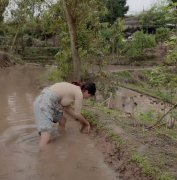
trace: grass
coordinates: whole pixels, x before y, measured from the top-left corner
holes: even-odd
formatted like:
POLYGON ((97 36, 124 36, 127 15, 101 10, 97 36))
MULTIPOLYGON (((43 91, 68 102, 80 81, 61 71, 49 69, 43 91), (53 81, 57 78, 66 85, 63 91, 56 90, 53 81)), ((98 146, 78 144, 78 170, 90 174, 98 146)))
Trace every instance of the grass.
POLYGON ((147 111, 139 112, 135 112, 134 114, 134 118, 139 121, 142 122, 148 123, 149 125, 153 125, 161 116, 161 114, 156 112, 154 109, 148 109, 147 111))
POLYGON ((149 176, 156 178, 154 179, 163 180, 175 180, 175 177, 172 177, 174 176, 168 173, 162 172, 159 168, 152 165, 149 160, 147 156, 144 156, 137 153, 133 153, 131 158, 133 162, 135 162, 142 170, 142 172, 149 176))
POLYGON ((59 70, 55 69, 51 69, 49 72, 48 76, 46 77, 48 77, 47 80, 53 83, 55 83, 61 81, 62 81, 61 76, 61 74, 59 70))
POLYGON ((165 127, 159 128, 161 129, 156 129, 156 133, 159 134, 164 134, 168 137, 175 141, 177 141, 177 132, 176 134, 177 129, 177 125, 175 125, 173 129, 174 130, 165 127))
POLYGON ((116 109, 116 110, 114 109, 110 109, 104 106, 103 104, 99 103, 96 102, 91 100, 87 100, 86 103, 89 107, 90 106, 94 107, 100 111, 101 111, 107 114, 111 114, 111 116, 116 117, 121 117, 123 114, 121 110, 116 109))
POLYGON ((122 71, 120 72, 114 72, 112 73, 113 75, 118 77, 119 78, 129 78, 130 80, 131 76, 131 72, 127 71, 122 71))
POLYGON ((104 124, 97 120, 99 119, 95 116, 97 115, 93 115, 90 111, 84 109, 83 111, 82 109, 82 113, 87 120, 88 120, 90 124, 96 128, 97 130, 104 129, 104 124))
POLYGON ((62 81, 62 80, 61 76, 60 71, 59 71, 55 68, 51 68, 47 71, 46 72, 46 73, 39 78, 39 81, 42 86, 46 84, 49 84, 58 82, 62 81))
POLYGON ((58 49, 57 48, 43 47, 44 48, 40 47, 39 48, 33 47, 28 47, 30 48, 25 48, 24 53, 23 51, 24 55, 28 55, 31 56, 29 55, 38 56, 40 54, 45 55, 49 55, 47 56, 52 55, 54 56, 58 51, 58 49))
POLYGON ((159 169, 152 166, 147 157, 148 156, 144 156, 134 152, 132 155, 131 160, 132 158, 132 161, 136 163, 136 164, 143 170, 141 171, 147 175, 153 176, 153 177, 160 173, 160 170, 159 169))
POLYGON ((126 144, 126 142, 118 135, 113 132, 114 131, 110 129, 106 131, 107 136, 111 139, 111 141, 115 143, 117 147, 119 147, 126 144))
POLYGON ((87 110, 83 110, 82 113, 86 119, 90 122, 90 124, 96 128, 96 130, 104 130, 105 133, 106 131, 106 136, 110 138, 112 142, 113 142, 118 146, 122 145, 126 142, 122 140, 118 134, 115 134, 113 130, 105 126, 107 125, 105 124, 99 120, 98 121, 99 117, 95 115, 93 115, 93 113, 87 110))

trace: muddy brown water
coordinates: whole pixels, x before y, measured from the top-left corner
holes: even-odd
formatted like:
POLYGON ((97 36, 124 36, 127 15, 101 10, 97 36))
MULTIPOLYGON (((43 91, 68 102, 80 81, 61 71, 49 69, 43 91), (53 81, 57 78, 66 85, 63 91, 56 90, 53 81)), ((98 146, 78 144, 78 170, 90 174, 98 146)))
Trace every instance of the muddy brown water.
POLYGON ((57 180, 116 180, 116 174, 105 164, 103 154, 96 149, 93 142, 88 135, 82 134, 79 131, 79 127, 76 122, 69 120, 67 123, 67 130, 65 134, 60 134, 56 131, 56 127, 54 127, 53 140, 45 150, 46 151, 41 152, 38 147, 39 139, 34 123, 34 119, 32 107, 34 99, 39 92, 36 79, 45 72, 45 68, 35 66, 31 66, 19 66, 11 67, 6 69, 0 70, 0 180, 57 180))

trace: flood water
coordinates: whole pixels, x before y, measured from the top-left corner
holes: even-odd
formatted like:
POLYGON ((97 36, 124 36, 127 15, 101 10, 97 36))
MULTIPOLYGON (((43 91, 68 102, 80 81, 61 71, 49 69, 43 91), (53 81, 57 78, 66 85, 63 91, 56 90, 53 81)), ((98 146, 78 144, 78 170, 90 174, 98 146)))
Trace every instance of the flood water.
POLYGON ((92 180, 113 180, 117 179, 114 173, 104 162, 103 156, 96 148, 93 141, 87 135, 79 133, 79 127, 76 122, 69 120, 67 123, 67 130, 65 134, 59 134, 54 127, 53 140, 43 152, 39 151, 38 145, 39 139, 34 123, 34 117, 32 108, 34 99, 39 92, 37 84, 37 78, 46 71, 44 70, 46 69, 35 66, 26 66, 16 66, 0 70, 0 180, 92 180))

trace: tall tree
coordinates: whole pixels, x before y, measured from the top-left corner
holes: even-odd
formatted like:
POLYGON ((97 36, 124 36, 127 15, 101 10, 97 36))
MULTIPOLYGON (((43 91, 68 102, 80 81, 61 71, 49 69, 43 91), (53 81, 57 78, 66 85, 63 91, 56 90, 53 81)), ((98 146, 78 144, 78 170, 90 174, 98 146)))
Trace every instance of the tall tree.
POLYGON ((79 28, 89 26, 90 21, 94 21, 94 19, 89 19, 89 17, 96 12, 103 11, 104 8, 100 8, 102 4, 99 0, 89 0, 91 1, 85 0, 62 0, 62 6, 65 14, 65 18, 68 26, 70 38, 71 48, 72 59, 73 65, 73 80, 80 80, 81 76, 80 72, 81 68, 81 59, 79 54, 79 50, 81 49, 79 45, 79 28))
POLYGON ((156 4, 149 9, 148 11, 142 12, 139 16, 139 20, 141 24, 144 28, 153 27, 159 28, 162 27, 166 26, 167 22, 168 24, 171 18, 168 16, 170 16, 169 9, 168 9, 166 4, 165 1, 161 1, 161 3, 157 4, 156 4))
POLYGON ((73 76, 74 80, 80 80, 80 57, 78 52, 77 37, 77 10, 76 10, 78 6, 79 2, 80 1, 75 0, 74 4, 71 0, 70 2, 66 0, 62 0, 63 8, 65 13, 66 19, 68 25, 70 37, 71 47, 72 56, 73 64, 73 76))
POLYGON ((112 25, 116 20, 117 18, 124 17, 124 16, 127 12, 129 8, 126 4, 127 2, 127 0, 103 0, 103 1, 105 4, 108 10, 108 13, 104 18, 103 17, 104 21, 108 22, 112 25))

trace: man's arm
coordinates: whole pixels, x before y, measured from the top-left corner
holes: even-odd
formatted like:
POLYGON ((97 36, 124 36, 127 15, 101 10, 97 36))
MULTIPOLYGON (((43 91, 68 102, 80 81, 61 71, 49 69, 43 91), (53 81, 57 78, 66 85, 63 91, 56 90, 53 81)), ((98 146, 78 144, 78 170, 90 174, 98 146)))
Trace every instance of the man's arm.
POLYGON ((64 112, 65 112, 74 118, 75 120, 80 122, 82 126, 81 128, 81 132, 84 132, 82 131, 86 130, 88 134, 90 131, 90 124, 89 123, 82 114, 78 113, 74 113, 76 112, 70 107, 64 107, 64 112))

